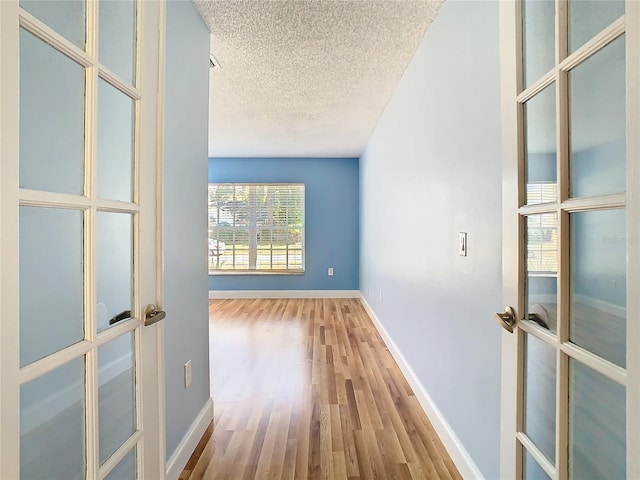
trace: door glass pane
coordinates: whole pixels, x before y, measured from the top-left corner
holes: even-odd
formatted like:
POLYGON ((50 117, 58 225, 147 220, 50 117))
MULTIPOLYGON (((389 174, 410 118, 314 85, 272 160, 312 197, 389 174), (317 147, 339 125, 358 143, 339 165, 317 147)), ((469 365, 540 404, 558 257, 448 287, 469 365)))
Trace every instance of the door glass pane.
POLYGON ((624 192, 626 179, 625 171, 626 159, 625 131, 626 127, 625 98, 625 40, 622 36, 569 72, 570 142, 571 151, 570 162, 570 187, 572 197, 593 196, 624 192))
POLYGON ((134 154, 134 103, 132 99, 103 80, 100 79, 98 91, 98 117, 97 190, 99 198, 127 201, 131 201, 133 192, 134 154))
POLYGON ((550 478, 542 468, 536 461, 533 456, 523 449, 524 453, 524 480, 551 480, 550 478))
POLYGON ((120 462, 105 478, 105 480, 136 480, 136 457, 135 448, 127 454, 120 462))
POLYGON ((24 30, 20 30, 20 160, 19 183, 22 188, 83 195, 84 148, 84 117, 85 83, 84 68, 24 30))
POLYGON ((133 85, 135 72, 136 30, 136 2, 132 0, 100 0, 99 5, 99 61, 108 68, 127 82, 133 85))
POLYGON ((82 340, 84 336, 83 320, 84 316, 83 303, 83 215, 81 211, 21 206, 19 210, 20 222, 19 232, 20 252, 19 262, 20 276, 19 282, 20 300, 20 365, 24 366, 82 340))
POLYGON ((133 293, 132 281, 133 277, 133 220, 131 214, 98 212, 96 222, 96 253, 97 291, 97 321, 98 331, 104 330, 123 320, 131 317, 133 293))
POLYGON ((526 220, 527 232, 526 240, 527 244, 527 272, 526 291, 528 319, 555 333, 557 329, 557 283, 558 261, 558 225, 557 212, 527 216, 526 220))
POLYGON ((104 463, 136 430, 136 420, 134 404, 135 400, 135 382, 133 333, 128 333, 98 348, 99 413, 99 440, 100 464, 104 463))
POLYGON ((555 6, 553 0, 526 0, 522 2, 523 26, 523 52, 524 62, 523 69, 525 86, 529 86, 541 77, 555 65, 555 6))
POLYGON ((85 46, 85 0, 20 0, 20 6, 29 13, 64 37, 78 47, 84 50, 85 46))
POLYGON ((570 341, 622 367, 626 366, 626 219, 624 210, 605 210, 571 214, 571 282, 570 341))
POLYGON ((527 195, 526 202, 528 205, 553 202, 557 201, 557 191, 556 184, 557 180, 556 111, 556 88, 554 83, 524 104, 524 110, 526 132, 525 139, 526 173, 527 195))
POLYGON ((569 396, 569 478, 574 480, 593 479, 621 480, 626 478, 626 407, 624 387, 572 359, 570 363, 569 396))
POLYGON ((20 387, 20 479, 80 479, 85 477, 84 423, 85 386, 84 379, 84 358, 78 358, 39 378, 20 387))
POLYGON ((568 37, 570 54, 573 52, 625 13, 624 0, 569 0, 569 35, 568 37))
POLYGON ((534 336, 527 334, 525 345, 524 422, 524 431, 527 435, 549 460, 553 463, 555 459, 556 402, 556 353, 554 348, 534 336))

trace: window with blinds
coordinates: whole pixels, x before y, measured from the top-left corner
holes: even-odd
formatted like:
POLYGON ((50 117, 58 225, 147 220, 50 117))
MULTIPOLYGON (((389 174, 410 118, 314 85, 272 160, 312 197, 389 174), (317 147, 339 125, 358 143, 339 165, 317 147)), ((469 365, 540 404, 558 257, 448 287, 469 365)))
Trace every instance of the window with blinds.
MULTIPOLYGON (((527 218, 527 272, 542 275, 556 275, 558 270, 558 222, 556 213, 546 213, 537 215, 532 215, 527 218)), ((557 197, 557 183, 533 183, 527 184, 527 205, 555 202, 557 197)))
POLYGON ((550 183, 528 183, 526 186, 526 191, 527 199, 526 204, 529 205, 555 202, 557 197, 557 184, 549 182, 550 183))
POLYGON ((210 273, 304 273, 304 217, 305 195, 304 184, 245 184, 211 183, 208 192, 209 218, 209 255, 208 264, 210 273))

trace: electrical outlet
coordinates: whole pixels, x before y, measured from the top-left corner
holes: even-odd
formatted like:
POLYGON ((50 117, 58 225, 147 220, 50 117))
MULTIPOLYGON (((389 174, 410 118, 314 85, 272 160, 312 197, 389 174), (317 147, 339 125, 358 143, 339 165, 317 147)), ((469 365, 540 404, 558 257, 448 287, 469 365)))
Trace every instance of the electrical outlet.
POLYGON ((192 363, 190 359, 189 361, 184 364, 184 381, 185 389, 189 387, 191 385, 192 381, 192 363))
POLYGON ((382 290, 379 290, 379 300, 382 304, 383 299, 382 290))
POLYGON ((328 270, 328 276, 333 276, 334 272, 334 271, 333 267, 329 267, 328 270))

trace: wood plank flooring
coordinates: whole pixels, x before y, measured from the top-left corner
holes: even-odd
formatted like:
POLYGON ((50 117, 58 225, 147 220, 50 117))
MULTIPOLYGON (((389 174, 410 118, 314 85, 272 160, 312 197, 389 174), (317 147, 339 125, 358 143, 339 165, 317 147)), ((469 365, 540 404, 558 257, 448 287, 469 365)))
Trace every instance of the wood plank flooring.
POLYGON ((237 299, 210 301, 210 342, 214 419, 182 473, 180 480, 215 479, 296 479, 456 479, 461 478, 421 409, 416 398, 374 327, 358 299, 237 299))

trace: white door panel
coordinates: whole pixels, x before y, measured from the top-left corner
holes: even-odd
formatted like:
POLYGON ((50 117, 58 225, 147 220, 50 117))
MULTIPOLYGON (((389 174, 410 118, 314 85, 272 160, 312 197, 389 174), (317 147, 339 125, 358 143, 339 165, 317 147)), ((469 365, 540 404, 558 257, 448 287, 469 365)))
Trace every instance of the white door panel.
POLYGON ((25 0, 0 2, 0 102, 3 108, 0 122, 1 237, 0 357, 2 390, 0 396, 0 478, 163 478, 164 466, 162 324, 145 327, 144 314, 146 304, 160 304, 159 237, 158 205, 160 178, 160 58, 163 53, 163 3, 137 1, 69 2, 40 2, 25 0))
POLYGON ((533 479, 634 478, 640 477, 640 406, 638 400, 640 360, 640 334, 638 310, 640 227, 636 197, 640 191, 638 130, 640 5, 636 2, 556 1, 526 0, 501 3, 501 28, 503 139, 503 299, 516 311, 515 320, 504 314, 502 322, 509 329, 517 319, 513 333, 503 332, 501 477, 533 479))

